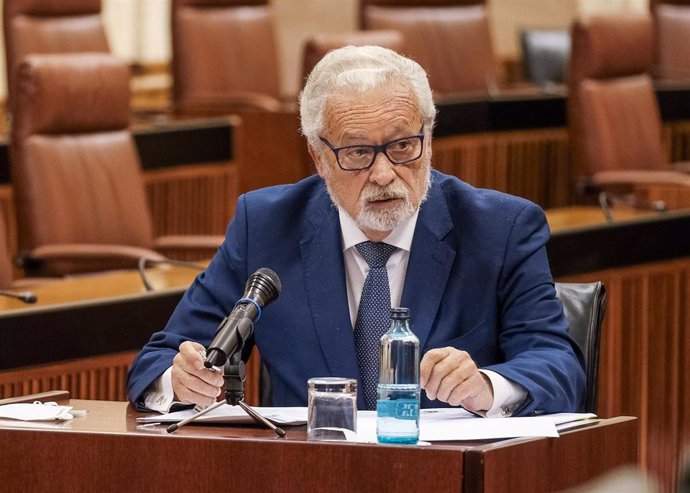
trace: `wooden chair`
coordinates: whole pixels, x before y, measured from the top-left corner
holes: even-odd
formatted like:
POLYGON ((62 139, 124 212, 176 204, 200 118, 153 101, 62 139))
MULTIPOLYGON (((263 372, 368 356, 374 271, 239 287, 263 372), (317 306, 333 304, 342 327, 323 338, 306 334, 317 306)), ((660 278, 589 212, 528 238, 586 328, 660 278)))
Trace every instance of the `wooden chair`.
POLYGON ((12 74, 18 64, 26 55, 35 54, 83 52, 110 52, 105 28, 101 15, 101 0, 10 0, 3 2, 3 19, 7 77, 8 81, 8 107, 11 107, 13 92, 12 74))
POLYGON ((568 72, 568 114, 570 134, 570 146, 573 152, 575 182, 579 182, 583 190, 597 190, 611 188, 636 191, 644 195, 653 189, 690 194, 690 176, 684 173, 688 168, 687 164, 670 164, 664 153, 662 141, 662 125, 651 77, 649 72, 653 64, 653 26, 651 16, 642 14, 617 14, 596 16, 573 23, 571 61, 568 72))
POLYGON ((658 2, 653 11, 653 16, 655 20, 656 48, 656 63, 654 74, 656 78, 667 81, 680 81, 687 83, 690 79, 690 0, 683 2, 658 2))
POLYGON ((496 88, 497 72, 489 26, 488 12, 484 0, 436 0, 432 1, 408 0, 362 0, 361 5, 361 22, 364 29, 389 30, 399 31, 405 39, 401 53, 412 58, 428 71, 431 88, 438 99, 464 93, 486 94, 496 88))
POLYGON ((275 111, 281 107, 281 95, 278 56, 271 10, 267 0, 172 0, 172 53, 173 99, 174 110, 179 114, 190 115, 221 115, 243 110, 275 111))
POLYGON ((399 32, 392 30, 369 30, 367 31, 359 31, 328 33, 318 33, 308 38, 305 42, 303 50, 303 57, 302 80, 300 87, 304 86, 304 82, 314 67, 323 57, 328 52, 335 49, 349 45, 359 46, 368 45, 380 46, 391 49, 398 52, 402 50, 403 44, 403 37, 399 32))
POLYGON ((125 63, 108 54, 85 53, 62 55, 29 55, 15 70, 16 105, 11 132, 10 158, 16 204, 20 258, 28 275, 52 276, 127 267, 135 268, 140 257, 164 261, 165 254, 176 255, 189 251, 190 258, 209 258, 223 239, 219 236, 187 236, 155 238, 137 151, 128 126, 129 112, 129 69, 125 63))

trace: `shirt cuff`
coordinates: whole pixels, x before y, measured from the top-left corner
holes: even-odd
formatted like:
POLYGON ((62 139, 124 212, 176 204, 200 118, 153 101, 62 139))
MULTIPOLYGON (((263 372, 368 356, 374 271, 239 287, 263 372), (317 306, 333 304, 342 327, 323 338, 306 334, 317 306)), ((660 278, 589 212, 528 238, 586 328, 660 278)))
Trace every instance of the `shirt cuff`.
POLYGON ((491 370, 480 370, 479 371, 488 377, 492 384, 494 397, 493 403, 490 409, 486 411, 485 416, 489 418, 498 417, 508 417, 523 403, 527 396, 526 390, 520 385, 491 370))
POLYGON ((171 375, 172 371, 172 367, 170 367, 150 385, 145 393, 144 403, 147 409, 164 413, 168 413, 174 402, 174 393, 172 387, 172 380, 171 375))

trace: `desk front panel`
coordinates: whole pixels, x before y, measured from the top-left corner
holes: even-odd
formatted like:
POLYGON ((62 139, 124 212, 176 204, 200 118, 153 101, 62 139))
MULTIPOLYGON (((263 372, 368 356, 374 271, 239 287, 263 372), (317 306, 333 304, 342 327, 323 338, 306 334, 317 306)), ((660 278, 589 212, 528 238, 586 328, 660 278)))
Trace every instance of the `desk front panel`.
POLYGON ((634 463, 636 454, 635 419, 619 418, 604 421, 591 427, 565 433, 560 438, 518 439, 490 443, 458 442, 413 447, 387 445, 307 442, 304 427, 288 428, 287 439, 277 439, 271 430, 254 427, 190 425, 169 436, 164 425, 138 427, 134 419, 139 415, 124 403, 74 400, 72 406, 88 410, 90 414, 62 425, 46 424, 44 429, 27 429, 0 421, 0 474, 8 490, 42 489, 85 491, 190 491, 219 489, 226 491, 429 491, 437 492, 458 491, 480 492, 509 491, 516 493, 536 491, 535 486, 543 484, 548 491, 574 486, 619 465, 634 463), (570 459, 579 465, 562 474, 548 474, 543 481, 543 466, 560 462, 562 472, 570 459), (511 474, 521 468, 524 481, 515 481, 511 474), (617 440, 601 449, 608 436, 617 440), (510 457, 516 463, 506 468, 505 457, 510 457))

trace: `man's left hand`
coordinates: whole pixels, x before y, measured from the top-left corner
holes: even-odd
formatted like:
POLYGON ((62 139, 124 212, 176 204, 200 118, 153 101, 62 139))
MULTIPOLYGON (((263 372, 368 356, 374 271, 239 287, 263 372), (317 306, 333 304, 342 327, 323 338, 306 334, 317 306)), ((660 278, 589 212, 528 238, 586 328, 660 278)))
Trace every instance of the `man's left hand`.
POLYGON ((420 366, 420 386, 426 390, 427 397, 432 400, 437 399, 455 406, 461 405, 468 410, 474 412, 481 412, 489 410, 493 403, 493 388, 488 378, 479 371, 475 363, 467 352, 450 347, 429 350, 423 357, 420 366))

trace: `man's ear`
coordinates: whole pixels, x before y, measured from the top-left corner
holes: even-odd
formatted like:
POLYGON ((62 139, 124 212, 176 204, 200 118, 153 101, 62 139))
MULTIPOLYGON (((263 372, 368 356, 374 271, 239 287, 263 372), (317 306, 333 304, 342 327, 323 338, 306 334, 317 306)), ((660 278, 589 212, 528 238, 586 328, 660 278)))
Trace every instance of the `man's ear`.
POLYGON ((317 172, 323 179, 324 175, 324 166, 327 166, 329 164, 323 162, 324 160, 322 155, 319 151, 315 150, 311 144, 308 144, 308 151, 315 165, 317 172))

